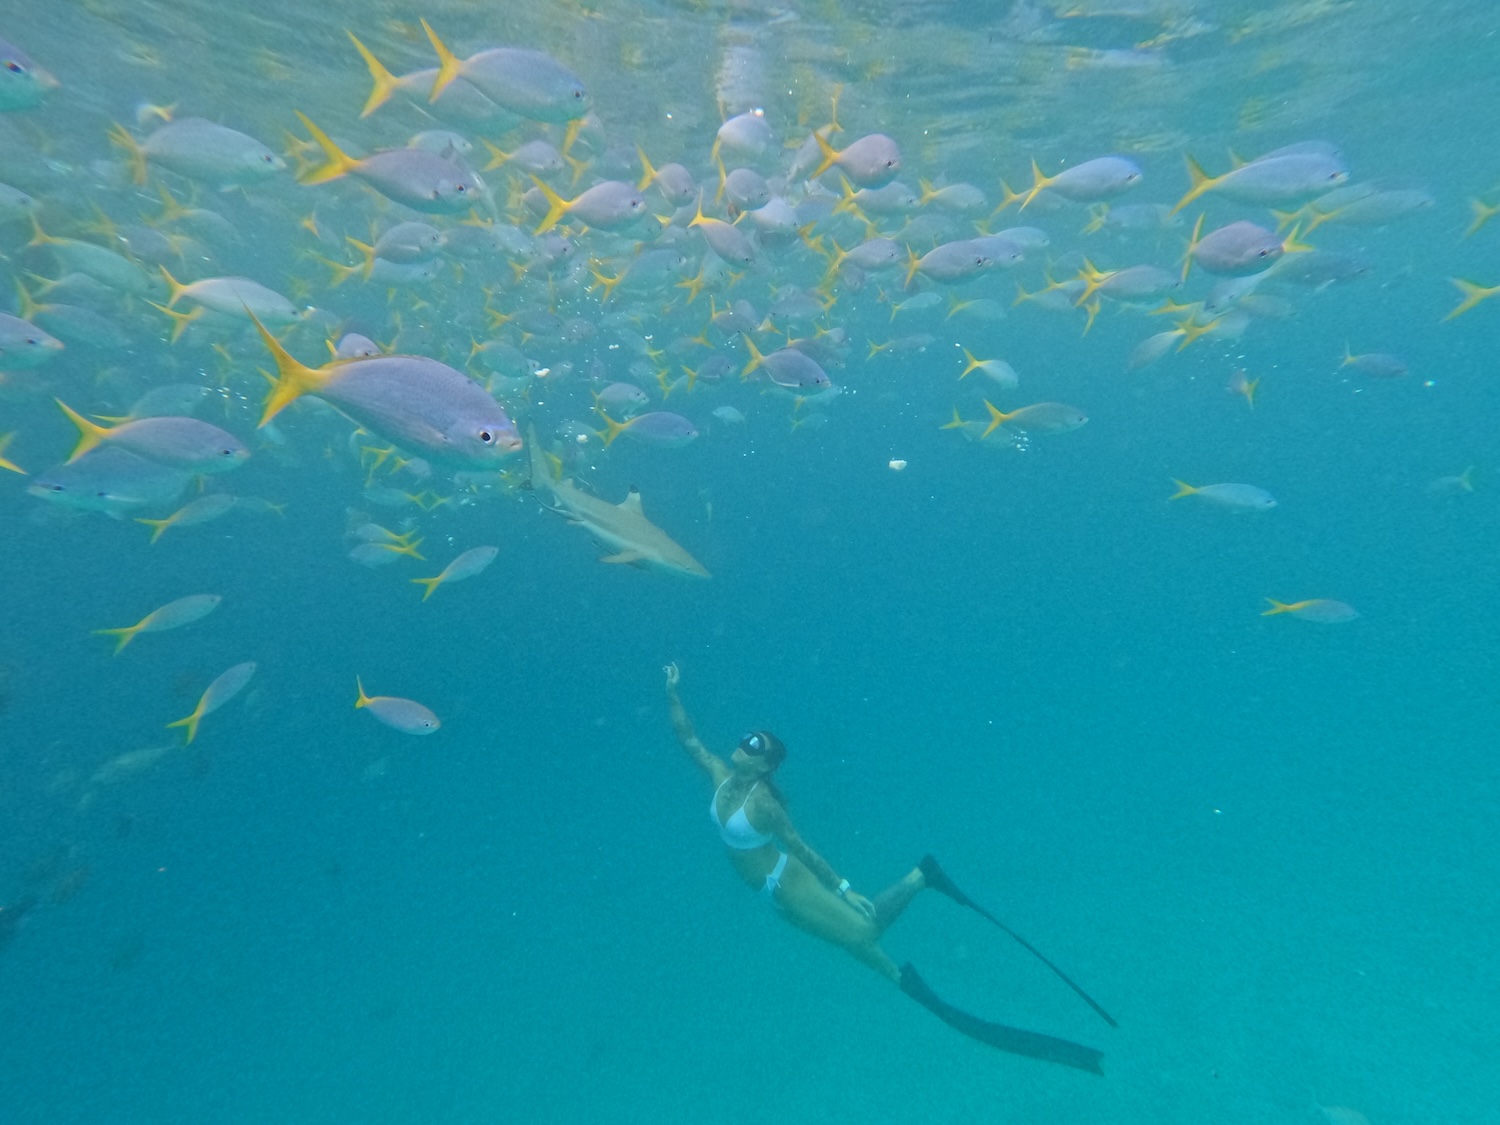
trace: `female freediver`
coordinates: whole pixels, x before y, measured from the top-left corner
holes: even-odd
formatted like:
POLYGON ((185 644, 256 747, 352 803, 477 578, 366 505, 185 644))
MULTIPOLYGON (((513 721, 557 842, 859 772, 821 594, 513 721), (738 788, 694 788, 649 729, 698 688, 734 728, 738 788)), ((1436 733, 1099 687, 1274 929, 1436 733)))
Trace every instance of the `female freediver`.
MULTIPOLYGON (((914 869, 871 899, 853 890, 850 883, 803 840, 789 818, 773 777, 786 756, 786 746, 770 731, 749 732, 726 760, 708 750, 697 735, 677 692, 681 674, 675 663, 663 667, 670 717, 680 744, 715 786, 709 809, 733 867, 749 887, 762 891, 790 923, 848 951, 962 1033, 1000 1049, 1099 1073, 1101 1052, 1063 1040, 991 1023, 949 1005, 934 994, 910 963, 898 966, 880 945, 881 936, 924 888, 934 889, 979 912, 1018 940, 1023 940, 965 896, 928 855, 914 869)), ((1064 975, 1062 978, 1113 1024, 1113 1020, 1064 975)))

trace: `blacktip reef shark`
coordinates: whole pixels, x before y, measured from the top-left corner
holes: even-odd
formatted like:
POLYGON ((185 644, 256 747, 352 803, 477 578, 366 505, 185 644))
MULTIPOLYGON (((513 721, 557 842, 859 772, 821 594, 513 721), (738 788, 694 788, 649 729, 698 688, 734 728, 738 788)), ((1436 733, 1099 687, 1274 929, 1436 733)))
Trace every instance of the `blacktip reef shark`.
POLYGON ((603 546, 614 551, 599 560, 608 563, 625 563, 691 577, 710 578, 710 572, 684 549, 644 515, 639 491, 632 486, 626 498, 616 505, 581 490, 569 479, 554 476, 548 454, 543 450, 533 427, 529 427, 527 437, 530 460, 532 488, 543 505, 585 528, 603 546))

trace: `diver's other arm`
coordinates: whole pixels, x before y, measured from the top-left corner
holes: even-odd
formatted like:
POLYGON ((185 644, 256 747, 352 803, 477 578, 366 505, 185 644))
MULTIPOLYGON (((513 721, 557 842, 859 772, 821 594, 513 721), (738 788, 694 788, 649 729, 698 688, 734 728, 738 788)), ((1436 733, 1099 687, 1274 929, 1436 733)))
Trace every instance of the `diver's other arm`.
POLYGON ((678 694, 677 686, 680 681, 680 671, 674 661, 664 666, 665 686, 671 720, 680 743, 689 756, 699 768, 718 781, 728 769, 719 758, 709 752, 697 736, 678 694))
POLYGON ((777 806, 772 816, 775 822, 770 827, 770 831, 780 840, 788 853, 798 859, 826 888, 842 897, 854 908, 871 919, 875 918, 874 904, 864 896, 852 890, 847 880, 842 879, 829 863, 804 842, 781 808, 777 806))

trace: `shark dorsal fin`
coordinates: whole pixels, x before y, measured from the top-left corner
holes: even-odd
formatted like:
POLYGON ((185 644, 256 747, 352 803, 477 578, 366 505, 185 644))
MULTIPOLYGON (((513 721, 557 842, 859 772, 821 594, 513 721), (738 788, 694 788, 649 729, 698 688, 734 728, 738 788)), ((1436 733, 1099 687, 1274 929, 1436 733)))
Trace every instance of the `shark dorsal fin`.
POLYGON ((638 489, 632 485, 626 497, 616 506, 627 512, 643 516, 643 512, 640 493, 638 489))

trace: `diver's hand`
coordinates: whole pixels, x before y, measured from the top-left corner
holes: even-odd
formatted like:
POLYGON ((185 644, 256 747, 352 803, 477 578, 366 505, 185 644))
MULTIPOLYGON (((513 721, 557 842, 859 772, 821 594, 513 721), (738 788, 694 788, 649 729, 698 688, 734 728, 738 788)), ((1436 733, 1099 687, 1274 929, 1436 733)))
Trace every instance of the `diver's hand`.
POLYGON ((665 683, 666 689, 669 695, 675 695, 677 685, 680 681, 680 670, 674 661, 664 666, 662 670, 665 675, 665 683))
POLYGON ((872 921, 876 919, 876 910, 872 901, 851 889, 842 896, 849 904, 872 921))

